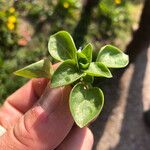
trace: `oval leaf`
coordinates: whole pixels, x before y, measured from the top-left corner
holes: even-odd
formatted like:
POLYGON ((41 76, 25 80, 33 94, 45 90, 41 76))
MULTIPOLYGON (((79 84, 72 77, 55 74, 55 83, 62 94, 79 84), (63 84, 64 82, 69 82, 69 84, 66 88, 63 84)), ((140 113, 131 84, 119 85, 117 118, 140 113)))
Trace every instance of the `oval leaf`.
POLYGON ((73 40, 71 36, 68 32, 64 31, 61 31, 51 36, 50 37, 48 45, 49 54, 50 53, 52 57, 60 61, 63 61, 69 59, 75 59, 76 55, 76 51, 77 51, 73 40))
POLYGON ((100 89, 96 87, 87 89, 84 84, 80 83, 73 88, 70 95, 69 104, 71 112, 72 115, 77 125, 81 128, 89 124, 92 120, 98 116, 101 111, 102 108, 104 103, 104 98, 103 93, 100 89))
POLYGON ((115 47, 110 45, 105 45, 107 46, 102 47, 99 53, 97 58, 97 62, 101 62, 107 66, 109 68, 121 68, 127 66, 127 65, 129 62, 129 60, 128 55, 124 54, 122 51, 115 47))
POLYGON ((102 77, 111 78, 112 76, 112 75, 108 68, 103 64, 99 62, 93 62, 91 63, 90 64, 90 65, 88 69, 84 71, 87 75, 95 76, 98 77, 102 77))
POLYGON ((76 64, 73 60, 66 60, 68 61, 64 61, 57 69, 54 73, 52 77, 52 81, 51 86, 53 87, 57 87, 67 85, 72 83, 82 77, 85 74, 79 73, 79 71, 76 64))
POLYGON ((13 73, 16 75, 28 78, 50 78, 52 74, 53 71, 50 60, 47 58, 32 64, 19 70, 13 73))

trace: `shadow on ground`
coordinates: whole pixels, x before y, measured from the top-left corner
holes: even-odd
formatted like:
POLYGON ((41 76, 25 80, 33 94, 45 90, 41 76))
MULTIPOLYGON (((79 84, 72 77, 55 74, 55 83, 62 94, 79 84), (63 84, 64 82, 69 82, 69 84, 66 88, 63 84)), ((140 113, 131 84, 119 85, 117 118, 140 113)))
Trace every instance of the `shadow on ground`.
POLYGON ((126 51, 130 58, 130 66, 125 70, 114 71, 114 78, 110 80, 103 80, 105 81, 96 80, 95 85, 101 87, 104 92, 105 96, 105 103, 103 111, 97 119, 91 126, 91 128, 94 134, 95 140, 94 149, 103 150, 150 150, 149 140, 150 136, 149 131, 144 124, 142 116, 143 114, 143 83, 146 71, 147 64, 150 67, 150 60, 148 63, 147 56, 147 52, 150 52, 150 22, 148 18, 150 17, 150 10, 149 12, 150 0, 145 0, 145 1, 138 29, 135 33, 134 31, 132 40, 127 47, 127 51, 126 51))
MULTIPOLYGON (((117 131, 119 136, 119 140, 116 146, 112 148, 111 147, 112 144, 110 143, 110 146, 103 146, 106 147, 110 147, 108 148, 103 148, 103 147, 101 141, 101 137, 102 139, 104 135, 105 134, 103 133, 108 131, 105 130, 107 123, 112 121, 110 116, 113 112, 113 110, 118 104, 118 102, 121 96, 120 94, 122 90, 122 84, 119 76, 116 76, 117 73, 115 73, 115 78, 114 78, 110 81, 105 80, 104 82, 98 82, 102 84, 102 88, 105 94, 105 106, 102 113, 92 125, 91 128, 94 134, 95 138, 95 143, 94 148, 95 150, 98 143, 101 143, 97 148, 98 149, 102 150, 106 149, 113 150, 137 150, 135 149, 142 150, 146 150, 150 149, 149 142, 150 134, 149 136, 148 130, 144 125, 142 116, 143 114, 143 105, 142 101, 143 97, 142 98, 143 80, 144 80, 147 63, 147 49, 149 48, 145 48, 145 49, 135 62, 133 65, 134 65, 134 70, 131 77, 130 82, 127 77, 123 78, 123 82, 129 82, 129 88, 127 91, 127 97, 124 97, 123 100, 126 101, 126 104, 123 116, 123 120, 120 122, 121 126, 121 130, 116 129, 114 132, 115 135, 117 131)), ((107 139, 107 136, 111 136, 110 132, 109 130, 107 134, 106 132, 104 138, 107 139)), ((118 71, 118 75, 121 75, 119 72, 118 71)), ((112 140, 110 142, 113 142, 113 138, 112 140)), ((103 143, 103 144, 107 144, 108 143, 103 143)), ((114 123, 112 123, 113 127, 114 123)), ((115 128, 114 126, 113 129, 115 128)))

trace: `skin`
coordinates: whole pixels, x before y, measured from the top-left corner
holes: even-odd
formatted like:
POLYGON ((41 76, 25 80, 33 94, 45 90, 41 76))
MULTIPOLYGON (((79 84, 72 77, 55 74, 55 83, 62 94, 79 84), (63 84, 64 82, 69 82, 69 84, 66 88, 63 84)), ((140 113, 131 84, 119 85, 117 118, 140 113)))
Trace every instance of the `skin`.
POLYGON ((46 79, 41 78, 39 79, 32 79, 26 84, 6 99, 5 103, 1 106, 0 111, 0 125, 8 130, 0 137, 0 150, 34 150, 32 149, 41 150, 54 150, 52 149, 61 150, 91 150, 93 143, 93 135, 89 128, 86 127, 81 129, 76 126, 70 113, 68 104, 68 100, 71 87, 69 86, 59 88, 51 89, 49 81, 46 79))

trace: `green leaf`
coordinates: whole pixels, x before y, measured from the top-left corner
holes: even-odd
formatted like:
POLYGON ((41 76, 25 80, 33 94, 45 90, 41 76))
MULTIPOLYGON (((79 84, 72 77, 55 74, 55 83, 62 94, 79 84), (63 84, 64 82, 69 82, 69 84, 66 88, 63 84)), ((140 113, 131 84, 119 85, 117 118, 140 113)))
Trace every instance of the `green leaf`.
POLYGON ((103 64, 99 62, 93 62, 91 63, 90 64, 90 65, 88 69, 84 71, 87 75, 95 76, 98 77, 102 77, 111 78, 112 76, 112 75, 109 69, 103 64))
POLYGON ((49 54, 50 53, 52 57, 60 61, 63 61, 69 59, 76 59, 76 51, 77 51, 73 40, 71 36, 68 32, 64 31, 61 31, 51 36, 50 37, 48 45, 49 54))
POLYGON ((88 63, 91 63, 92 59, 92 49, 93 49, 91 44, 90 43, 86 45, 81 52, 81 53, 85 55, 88 60, 88 63))
POLYGON ((69 105, 71 112, 72 115, 77 125, 81 128, 89 124, 92 120, 98 116, 101 111, 102 108, 104 103, 104 99, 103 92, 98 88, 97 87, 87 88, 86 87, 84 84, 80 83, 73 88, 71 92, 69 101, 69 105))
POLYGON ((102 47, 99 53, 97 58, 97 62, 101 62, 107 66, 109 68, 121 68, 127 66, 127 65, 129 62, 129 60, 128 55, 124 54, 122 51, 115 47, 110 45, 105 45, 107 46, 102 47))
POLYGON ((51 77, 53 70, 51 66, 51 63, 49 59, 47 58, 45 59, 44 59, 40 61, 37 62, 25 67, 26 68, 23 68, 13 73, 16 75, 28 78, 43 78, 41 77, 46 78, 51 78, 51 77))
POLYGON ((81 52, 77 52, 77 59, 79 68, 84 70, 88 68, 90 63, 88 61, 87 57, 83 54, 81 52))
POLYGON ((52 77, 52 81, 51 86, 53 87, 57 87, 67 85, 72 83, 82 77, 84 74, 79 72, 78 68, 77 67, 77 63, 76 65, 75 61, 71 60, 66 60, 68 61, 64 61, 57 69, 54 73, 52 77))

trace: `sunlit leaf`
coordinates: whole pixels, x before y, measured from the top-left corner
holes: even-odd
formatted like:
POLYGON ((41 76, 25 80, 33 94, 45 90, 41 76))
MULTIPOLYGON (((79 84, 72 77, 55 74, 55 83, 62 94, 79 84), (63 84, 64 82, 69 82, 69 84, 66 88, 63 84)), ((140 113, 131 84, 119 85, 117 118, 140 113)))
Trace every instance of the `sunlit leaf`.
POLYGON ((79 72, 78 68, 75 62, 76 61, 70 60, 66 60, 68 61, 64 61, 57 69, 54 73, 52 77, 52 81, 51 86, 53 87, 57 87, 67 85, 72 83, 82 77, 84 74, 79 72))
POLYGON ((89 124, 92 120, 98 116, 101 111, 102 108, 104 103, 104 97, 102 92, 99 88, 95 87, 91 88, 86 88, 85 84, 79 83, 72 89, 70 96, 69 104, 71 112, 72 115, 77 125, 81 128, 89 124))
POLYGON ((92 76, 101 77, 111 78, 112 76, 112 75, 108 68, 103 64, 99 62, 94 62, 90 63, 90 65, 88 69, 84 71, 85 73, 92 76))
POLYGON ((107 46, 102 47, 99 53, 97 58, 97 62, 101 62, 107 66, 109 68, 121 68, 127 66, 127 65, 129 62, 129 60, 128 55, 124 54, 122 51, 115 47, 110 45, 105 45, 107 46))
POLYGON ((50 37, 48 45, 49 54, 50 53, 52 57, 60 61, 63 61, 69 59, 76 59, 76 51, 77 51, 73 40, 71 36, 68 32, 64 31, 61 31, 51 36, 50 37))
POLYGON ((53 70, 51 66, 51 63, 49 59, 44 59, 42 60, 37 62, 23 68, 13 73, 16 75, 28 78, 43 78, 41 77, 46 78, 51 78, 51 77, 53 70))

